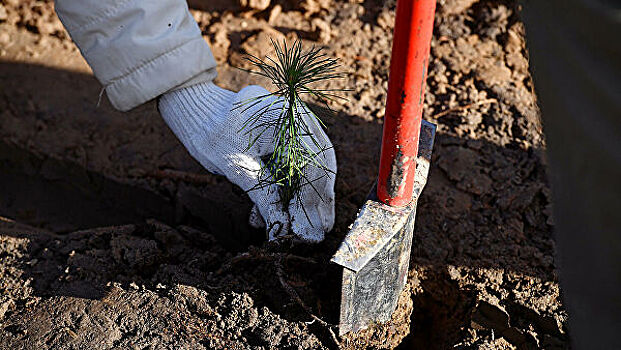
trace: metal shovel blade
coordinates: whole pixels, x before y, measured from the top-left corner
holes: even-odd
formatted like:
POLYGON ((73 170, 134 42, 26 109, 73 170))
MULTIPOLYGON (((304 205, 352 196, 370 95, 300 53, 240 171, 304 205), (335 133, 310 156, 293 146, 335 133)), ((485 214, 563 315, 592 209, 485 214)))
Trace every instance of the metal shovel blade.
POLYGON ((405 286, 409 264, 417 201, 427 180, 436 128, 434 124, 424 121, 421 125, 413 198, 408 206, 401 208, 392 207, 380 202, 375 197, 375 189, 364 204, 350 230, 331 261, 343 267, 339 330, 339 334, 343 335, 351 331, 358 332, 373 323, 383 323, 389 321, 396 307, 401 292, 405 286))

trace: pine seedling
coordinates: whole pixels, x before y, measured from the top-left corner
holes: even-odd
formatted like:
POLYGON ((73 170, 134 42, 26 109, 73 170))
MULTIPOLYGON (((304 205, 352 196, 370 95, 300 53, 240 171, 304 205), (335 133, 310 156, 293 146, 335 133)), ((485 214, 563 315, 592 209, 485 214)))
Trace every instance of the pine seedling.
POLYGON ((326 56, 320 47, 314 46, 307 50, 303 49, 301 41, 297 40, 289 47, 284 39, 282 46, 271 40, 276 54, 275 58, 267 57, 263 59, 249 54, 245 58, 255 69, 246 71, 270 79, 277 91, 245 101, 235 108, 249 109, 260 104, 272 96, 285 103, 276 102, 268 104, 252 114, 245 123, 241 131, 249 135, 249 148, 266 132, 271 131, 275 147, 273 153, 263 159, 263 166, 260 171, 260 181, 257 187, 277 185, 280 191, 280 198, 285 208, 304 186, 311 186, 319 196, 320 194, 312 183, 326 176, 330 176, 333 171, 326 166, 323 155, 327 150, 317 138, 322 136, 312 133, 309 127, 311 123, 320 128, 325 126, 318 116, 300 98, 306 95, 329 108, 328 101, 337 98, 344 98, 338 94, 346 89, 323 89, 313 87, 316 83, 332 79, 343 78, 344 74, 337 71, 339 65, 337 60, 326 56), (306 175, 308 167, 319 169, 319 177, 310 178, 306 175), (266 113, 272 113, 275 118, 263 118, 266 113))

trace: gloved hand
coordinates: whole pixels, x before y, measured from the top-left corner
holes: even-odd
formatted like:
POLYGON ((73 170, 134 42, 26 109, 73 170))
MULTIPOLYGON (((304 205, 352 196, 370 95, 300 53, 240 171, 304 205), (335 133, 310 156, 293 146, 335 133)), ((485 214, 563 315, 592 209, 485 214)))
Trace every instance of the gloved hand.
MULTIPOLYGON (((270 104, 284 102, 274 101, 275 97, 270 97, 253 106, 247 101, 269 94, 267 90, 258 86, 249 86, 236 93, 221 88, 212 83, 203 83, 166 93, 159 99, 159 107, 161 115, 192 156, 204 166, 208 171, 226 176, 229 180, 243 189, 255 204, 253 211, 256 225, 257 211, 264 220, 270 241, 287 233, 290 227, 299 239, 310 242, 318 242, 324 239, 324 233, 330 230, 334 223, 334 186, 336 170, 336 158, 328 137, 317 123, 306 115, 305 121, 323 149, 328 149, 321 153, 325 166, 333 172, 327 176, 323 170, 307 166, 307 179, 314 180, 313 187, 305 185, 297 196, 283 209, 277 185, 256 186, 260 183, 261 158, 274 152, 273 133, 269 130, 263 133, 255 143, 247 150, 250 140, 254 140, 253 131, 258 134, 261 130, 251 131, 242 130, 244 123, 254 114, 270 104)), ((271 108, 261 118, 277 118, 278 112, 271 108)))

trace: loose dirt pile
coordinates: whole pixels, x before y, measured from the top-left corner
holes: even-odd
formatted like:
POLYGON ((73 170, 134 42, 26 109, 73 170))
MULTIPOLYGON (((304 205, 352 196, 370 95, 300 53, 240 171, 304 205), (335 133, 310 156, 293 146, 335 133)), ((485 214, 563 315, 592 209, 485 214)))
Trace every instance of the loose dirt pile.
POLYGON ((419 204, 408 283, 391 322, 342 339, 335 339, 340 286, 339 270, 328 262, 376 178, 383 111, 387 85, 395 1, 370 0, 241 1, 190 1, 190 6, 220 65, 217 84, 235 90, 258 80, 233 67, 245 66, 241 53, 270 54, 270 38, 302 38, 306 44, 324 45, 329 55, 340 58, 350 78, 329 84, 353 89, 348 101, 333 103, 336 115, 324 117, 338 156, 336 228, 320 246, 266 245, 263 232, 251 229, 245 222, 251 206, 245 194, 222 178, 205 172, 186 152, 160 118, 152 102, 129 113, 115 112, 104 98, 97 108, 100 87, 53 13, 52 1, 0 0, 0 302, 0 349, 78 348, 240 348, 399 348, 560 349, 568 347, 566 320, 556 276, 549 190, 543 153, 545 146, 528 68, 523 27, 515 1, 439 0, 432 46, 424 118, 439 125, 429 181, 419 204))

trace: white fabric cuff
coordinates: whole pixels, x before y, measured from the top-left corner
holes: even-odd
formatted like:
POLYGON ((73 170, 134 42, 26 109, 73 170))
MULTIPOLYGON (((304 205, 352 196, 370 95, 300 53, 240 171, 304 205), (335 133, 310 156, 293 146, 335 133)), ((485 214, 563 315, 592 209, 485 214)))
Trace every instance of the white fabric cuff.
POLYGON ((105 88, 108 97, 114 107, 122 111, 127 111, 164 93, 179 87, 193 85, 211 81, 216 77, 215 60, 207 44, 199 35, 196 39, 189 41, 178 47, 140 66, 128 74, 109 83, 105 88))
POLYGON ((55 0, 56 12, 92 69, 96 77, 104 86, 110 100, 114 107, 123 111, 127 111, 166 92, 177 88, 211 81, 216 75, 216 62, 207 44, 201 35, 201 31, 189 10, 186 0, 159 0, 155 1, 133 0, 55 0))

